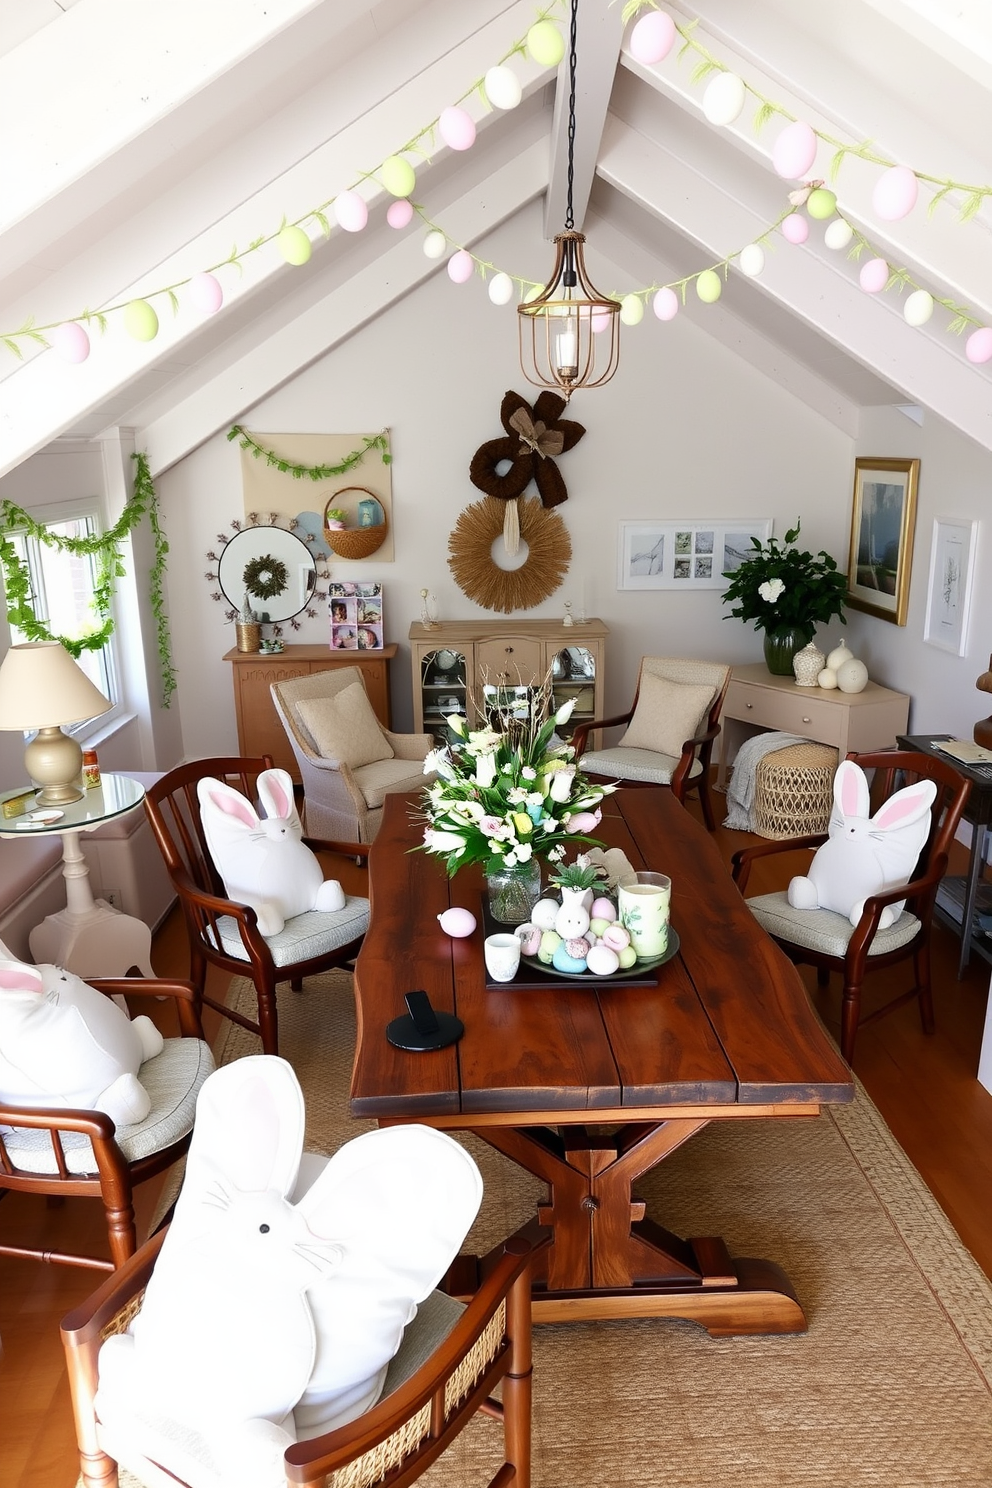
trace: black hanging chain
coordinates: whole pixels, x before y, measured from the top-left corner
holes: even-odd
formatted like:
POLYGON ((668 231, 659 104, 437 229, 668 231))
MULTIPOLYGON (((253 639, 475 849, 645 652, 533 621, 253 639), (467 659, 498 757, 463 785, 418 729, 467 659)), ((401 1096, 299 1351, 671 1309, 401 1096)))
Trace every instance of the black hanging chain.
POLYGON ((571 231, 574 227, 573 204, 573 162, 575 131, 576 67, 576 35, 578 0, 571 0, 569 68, 570 82, 568 125, 567 135, 568 145, 567 176, 567 207, 565 223, 566 230, 571 231))

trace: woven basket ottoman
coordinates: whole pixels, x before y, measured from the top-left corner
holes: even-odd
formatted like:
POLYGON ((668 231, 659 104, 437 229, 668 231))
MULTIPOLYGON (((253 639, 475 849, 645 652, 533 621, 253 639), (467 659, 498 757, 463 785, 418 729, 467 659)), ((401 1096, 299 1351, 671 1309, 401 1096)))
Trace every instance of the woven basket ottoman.
POLYGON ((833 779, 838 763, 838 752, 836 748, 812 742, 807 744, 792 745, 765 755, 757 764, 752 812, 752 830, 763 837, 778 840, 826 831, 831 811, 833 779))

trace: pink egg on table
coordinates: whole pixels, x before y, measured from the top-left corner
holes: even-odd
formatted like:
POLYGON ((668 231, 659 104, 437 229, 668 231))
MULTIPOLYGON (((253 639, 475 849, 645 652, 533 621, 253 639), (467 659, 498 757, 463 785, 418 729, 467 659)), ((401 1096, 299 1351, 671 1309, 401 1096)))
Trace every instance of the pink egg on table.
POLYGON ((679 300, 677 294, 669 287, 662 287, 655 295, 652 302, 653 313, 661 322, 668 322, 674 319, 679 310, 679 300))
POLYGON ((889 276, 889 268, 886 260, 879 258, 873 258, 862 266, 859 275, 859 282, 863 291, 867 293, 877 293, 884 290, 889 276))
POLYGON ((774 142, 772 153, 772 160, 775 172, 785 179, 799 179, 808 176, 815 158, 817 147, 817 136, 811 127, 803 121, 794 121, 785 127, 774 142))
POLYGON ((90 342, 87 332, 75 322, 67 322, 55 327, 48 335, 52 347, 60 358, 68 363, 79 364, 86 360, 90 352, 90 342))
POLYGON ((602 976, 614 974, 620 967, 620 961, 617 953, 604 944, 600 944, 591 948, 587 957, 587 969, 594 974, 602 976))
POLYGON ((801 245, 807 241, 809 234, 809 227, 806 218, 797 212, 786 217, 782 223, 781 228, 784 237, 792 244, 801 245))
POLYGON ((367 225, 368 211, 365 199, 355 190, 346 190, 339 193, 334 202, 334 215, 340 227, 347 232, 359 232, 367 225))
POLYGON ((677 34, 674 22, 665 11, 652 11, 638 20, 631 31, 629 42, 631 55, 637 60, 647 65, 652 65, 664 59, 673 47, 677 34))
POLYGON ((205 314, 213 314, 223 305, 223 291, 220 283, 212 273, 202 272, 192 276, 188 285, 188 291, 190 302, 195 309, 205 314))
POLYGON ((590 911, 591 918, 605 920, 611 922, 616 920, 616 909, 612 900, 604 896, 600 896, 593 901, 590 911))
POLYGON ((463 108, 452 106, 442 110, 438 122, 438 129, 442 139, 452 150, 461 151, 471 148, 476 138, 476 126, 470 115, 463 108))
POLYGON ((877 216, 887 221, 899 220, 909 215, 916 203, 918 195, 918 183, 916 175, 909 167, 899 165, 887 169, 875 184, 872 198, 873 208, 877 216))
POLYGON ((968 360, 974 364, 981 364, 992 360, 992 328, 984 327, 971 333, 968 337, 965 344, 965 353, 968 360))
POLYGON ((439 924, 444 932, 454 938, 462 938, 471 934, 476 928, 476 918, 470 911, 459 907, 452 907, 437 916, 439 924))
POLYGON ((387 209, 386 218, 388 225, 395 229, 401 229, 410 223, 414 215, 414 210, 411 203, 407 198, 394 200, 387 209))
POLYGON ((471 255, 465 250, 459 250, 450 257, 447 264, 448 277, 456 284, 466 283, 472 277, 474 270, 474 261, 471 255))

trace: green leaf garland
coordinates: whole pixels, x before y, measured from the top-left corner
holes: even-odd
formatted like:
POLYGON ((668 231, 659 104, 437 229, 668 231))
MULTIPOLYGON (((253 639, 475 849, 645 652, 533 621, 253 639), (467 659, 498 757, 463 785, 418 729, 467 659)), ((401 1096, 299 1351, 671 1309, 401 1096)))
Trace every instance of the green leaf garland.
POLYGON ((274 451, 263 446, 240 425, 233 425, 227 436, 229 442, 238 439, 242 450, 250 452, 255 458, 262 459, 270 466, 297 479, 309 479, 315 482, 340 476, 353 470, 371 450, 378 450, 383 464, 389 466, 392 462, 388 434, 385 430, 364 440, 362 446, 354 450, 338 465, 309 465, 290 461, 280 456, 274 451))

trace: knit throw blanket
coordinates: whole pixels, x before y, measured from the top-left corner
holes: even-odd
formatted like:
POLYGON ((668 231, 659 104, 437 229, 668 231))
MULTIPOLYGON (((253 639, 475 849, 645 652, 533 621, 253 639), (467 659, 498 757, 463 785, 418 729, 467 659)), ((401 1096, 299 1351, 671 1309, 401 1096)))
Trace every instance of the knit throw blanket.
POLYGON ((738 751, 733 763, 732 774, 727 793, 728 813, 723 823, 725 827, 745 831, 753 830, 752 815, 758 762, 766 755, 795 744, 809 743, 807 739, 790 733, 774 731, 758 735, 744 742, 738 751))

